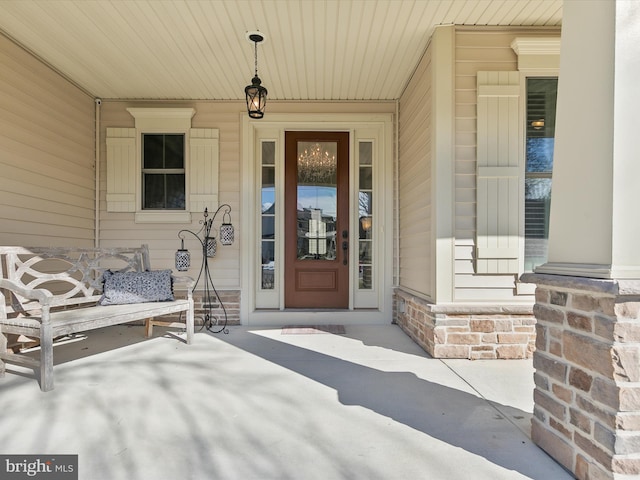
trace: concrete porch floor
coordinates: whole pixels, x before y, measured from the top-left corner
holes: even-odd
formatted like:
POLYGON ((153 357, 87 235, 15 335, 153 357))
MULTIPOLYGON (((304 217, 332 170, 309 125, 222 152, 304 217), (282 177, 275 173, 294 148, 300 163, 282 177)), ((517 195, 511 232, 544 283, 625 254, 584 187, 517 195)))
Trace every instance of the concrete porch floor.
POLYGON ((153 339, 145 339, 143 326, 121 326, 90 332, 85 337, 55 347, 55 390, 42 394, 31 370, 8 365, 8 372, 0 382, 0 454, 78 454, 80 480, 152 480, 383 479, 476 480, 517 479, 560 480, 574 478, 529 440, 529 427, 533 403, 533 370, 531 361, 433 360, 396 326, 347 326, 345 335, 317 334, 283 335, 280 328, 229 327, 229 334, 198 333, 192 346, 185 345, 171 329, 155 327, 153 339))

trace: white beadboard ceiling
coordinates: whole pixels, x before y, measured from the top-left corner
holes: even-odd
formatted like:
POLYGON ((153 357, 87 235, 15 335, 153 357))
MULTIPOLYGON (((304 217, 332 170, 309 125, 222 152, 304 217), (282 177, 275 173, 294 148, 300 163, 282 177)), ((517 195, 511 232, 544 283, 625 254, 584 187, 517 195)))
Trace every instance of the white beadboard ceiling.
POLYGON ((267 40, 258 46, 258 71, 271 99, 292 100, 390 100, 399 98, 421 57, 436 26, 446 24, 497 26, 561 26, 563 0, 0 0, 0 31, 36 55, 91 95, 105 99, 193 99, 236 100, 244 98, 244 86, 249 84, 254 72, 254 46, 246 38, 246 32, 260 30, 267 40))

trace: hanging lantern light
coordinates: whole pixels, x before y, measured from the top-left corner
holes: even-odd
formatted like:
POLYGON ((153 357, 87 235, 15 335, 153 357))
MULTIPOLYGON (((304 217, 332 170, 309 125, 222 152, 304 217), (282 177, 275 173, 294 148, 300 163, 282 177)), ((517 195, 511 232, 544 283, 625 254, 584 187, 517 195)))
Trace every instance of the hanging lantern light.
POLYGON ((267 89, 261 85, 261 80, 258 76, 257 57, 257 44, 264 41, 264 36, 259 32, 247 32, 247 39, 254 43, 255 74, 251 82, 251 85, 245 86, 245 92, 248 114, 250 118, 259 119, 263 117, 266 105, 267 89))
POLYGON ((176 251, 175 258, 175 266, 178 271, 187 271, 190 266, 190 254, 188 250, 184 248, 184 239, 181 238, 181 248, 176 251))

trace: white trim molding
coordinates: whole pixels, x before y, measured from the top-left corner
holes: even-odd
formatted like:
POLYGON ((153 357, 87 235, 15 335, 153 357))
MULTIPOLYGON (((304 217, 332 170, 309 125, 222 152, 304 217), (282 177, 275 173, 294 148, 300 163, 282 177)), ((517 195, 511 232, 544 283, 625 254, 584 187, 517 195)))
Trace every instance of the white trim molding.
POLYGON ((524 73, 532 72, 534 71, 539 73, 546 71, 556 74, 560 65, 560 37, 518 37, 511 42, 511 47, 518 56, 518 70, 524 73))

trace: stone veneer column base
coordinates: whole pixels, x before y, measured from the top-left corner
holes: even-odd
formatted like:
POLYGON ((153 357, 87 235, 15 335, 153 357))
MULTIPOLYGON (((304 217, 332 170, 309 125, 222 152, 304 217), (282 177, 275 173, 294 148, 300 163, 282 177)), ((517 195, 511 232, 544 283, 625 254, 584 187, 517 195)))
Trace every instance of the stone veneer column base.
POLYGON ((538 445, 581 480, 623 479, 640 478, 640 281, 600 280, 559 275, 528 274, 523 276, 522 281, 537 284, 534 312, 537 319, 537 341, 533 360, 535 369, 534 416, 532 423, 532 438, 538 445))
POLYGON ((394 295, 394 321, 417 343, 434 358, 499 359, 516 359, 531 358, 535 343, 535 319, 531 305, 436 305, 397 288, 394 295))

